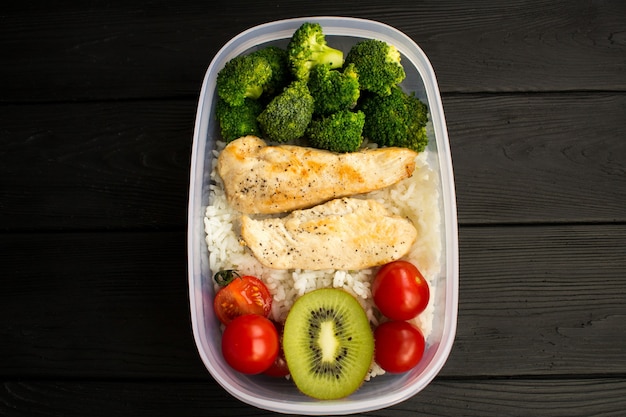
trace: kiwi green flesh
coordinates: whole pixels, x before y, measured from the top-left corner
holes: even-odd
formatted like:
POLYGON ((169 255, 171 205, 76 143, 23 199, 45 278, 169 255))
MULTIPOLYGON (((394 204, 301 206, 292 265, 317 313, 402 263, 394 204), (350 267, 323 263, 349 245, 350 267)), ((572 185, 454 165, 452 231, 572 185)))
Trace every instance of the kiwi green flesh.
POLYGON ((292 379, 301 392, 313 398, 325 400, 339 399, 350 395, 360 387, 372 364, 374 349, 373 333, 364 310, 354 296, 340 289, 319 289, 303 295, 295 302, 286 319, 283 336, 283 348, 292 379))

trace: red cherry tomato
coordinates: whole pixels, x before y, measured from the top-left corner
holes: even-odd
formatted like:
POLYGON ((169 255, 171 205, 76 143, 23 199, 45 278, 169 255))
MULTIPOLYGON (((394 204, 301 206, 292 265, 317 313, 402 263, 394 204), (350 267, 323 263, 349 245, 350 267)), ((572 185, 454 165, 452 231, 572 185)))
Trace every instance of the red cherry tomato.
POLYGON ((227 324, 236 317, 246 314, 256 314, 267 317, 271 311, 272 301, 272 297, 268 289, 262 281, 255 277, 251 276, 239 276, 232 270, 218 272, 214 279, 221 285, 225 285, 217 293, 214 299, 213 307, 216 315, 223 324, 227 324))
POLYGON ((279 336, 274 324, 268 319, 262 316, 254 314, 249 314, 236 317, 226 326, 222 336, 222 353, 226 362, 234 369, 245 374, 258 374, 267 370, 275 361, 279 351, 279 336))
MULTIPOLYGON (((290 373, 284 354, 281 343, 279 347, 279 351, 277 356, 274 362, 267 370, 263 372, 266 375, 274 377, 285 377, 290 374, 290 373)), ((279 335, 279 339, 282 340, 284 325, 280 323, 274 323, 279 335)))
POLYGON ((263 373, 266 375, 279 378, 280 377, 285 377, 290 374, 290 372, 283 352, 281 347, 274 363, 267 369, 263 373))
POLYGON ((418 269, 412 263, 402 260, 398 260, 387 264, 380 268, 376 275, 372 284, 372 293, 374 302, 382 314, 393 320, 410 320, 425 310, 428 304, 430 296, 430 290, 427 282, 418 269))
POLYGON ((386 371, 392 373, 400 373, 408 371, 416 366, 420 361, 423 356, 425 345, 425 340, 420 330, 408 322, 404 321, 389 321, 381 324, 374 330, 375 346, 375 361, 386 371))

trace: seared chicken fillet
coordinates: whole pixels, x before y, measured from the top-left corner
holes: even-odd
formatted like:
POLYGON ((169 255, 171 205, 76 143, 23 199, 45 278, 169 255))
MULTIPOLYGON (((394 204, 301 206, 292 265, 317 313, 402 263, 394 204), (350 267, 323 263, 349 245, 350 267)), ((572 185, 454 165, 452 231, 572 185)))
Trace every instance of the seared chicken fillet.
POLYGON ((411 176, 415 168, 416 152, 402 148, 389 148, 371 149, 350 153, 338 153, 305 147, 287 145, 269 146, 262 140, 253 136, 247 136, 231 141, 219 155, 217 167, 218 172, 224 183, 225 192, 230 205, 235 209, 248 214, 267 214, 288 212, 297 209, 308 208, 335 198, 369 192, 392 185, 401 180, 411 176))
POLYGON ((243 215, 241 229, 242 237, 257 259, 265 266, 276 269, 301 269, 316 270, 329 269, 356 270, 381 265, 400 258, 407 253, 417 237, 417 232, 411 221, 405 218, 393 215, 378 201, 348 197, 333 200, 309 209, 292 211, 287 217, 256 220, 247 215, 243 215))

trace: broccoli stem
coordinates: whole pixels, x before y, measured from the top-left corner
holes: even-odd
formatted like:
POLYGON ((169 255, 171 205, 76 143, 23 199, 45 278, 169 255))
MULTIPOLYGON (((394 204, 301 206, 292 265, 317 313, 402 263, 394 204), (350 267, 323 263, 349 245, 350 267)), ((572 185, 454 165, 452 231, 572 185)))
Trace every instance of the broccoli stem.
POLYGON ((327 48, 326 51, 318 56, 317 65, 329 65, 333 69, 341 67, 343 60, 343 52, 332 48, 327 48))

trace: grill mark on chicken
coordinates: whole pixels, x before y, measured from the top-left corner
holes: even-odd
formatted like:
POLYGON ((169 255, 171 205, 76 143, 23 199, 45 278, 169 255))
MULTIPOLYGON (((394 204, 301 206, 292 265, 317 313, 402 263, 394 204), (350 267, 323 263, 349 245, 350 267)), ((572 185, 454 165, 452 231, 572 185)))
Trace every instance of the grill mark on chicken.
POLYGON ((225 192, 230 205, 245 214, 273 214, 311 207, 332 199, 370 192, 392 185, 403 179, 411 176, 415 168, 415 158, 417 153, 409 149, 397 148, 368 149, 356 152, 343 154, 305 147, 288 145, 269 146, 258 137, 248 136, 230 142, 220 154, 217 167, 218 172, 224 183, 225 192))
POLYGON ((245 242, 259 262, 267 267, 277 269, 301 269, 316 270, 331 269, 356 270, 382 265, 402 257, 407 253, 417 237, 417 231, 411 221, 405 218, 393 215, 380 203, 374 200, 347 197, 333 200, 309 209, 297 210, 282 218, 254 219, 247 215, 242 215, 241 234, 245 242))

